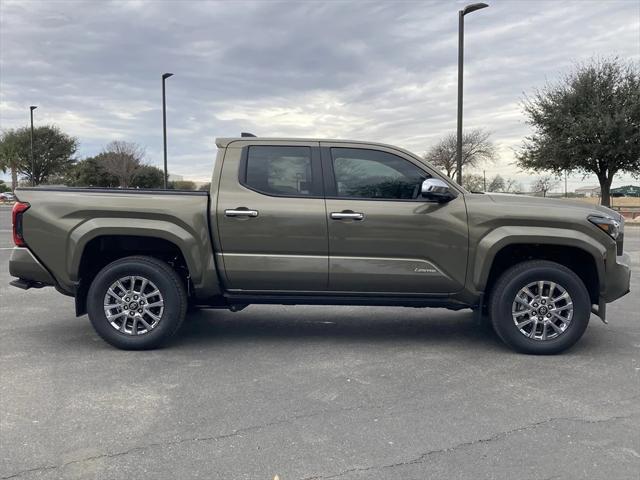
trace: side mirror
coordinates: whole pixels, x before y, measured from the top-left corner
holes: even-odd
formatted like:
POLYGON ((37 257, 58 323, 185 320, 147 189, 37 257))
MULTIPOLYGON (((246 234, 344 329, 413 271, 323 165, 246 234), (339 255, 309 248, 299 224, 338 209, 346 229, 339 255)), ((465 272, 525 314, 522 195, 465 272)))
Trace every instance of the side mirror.
POLYGON ((421 193, 423 197, 435 202, 442 203, 450 201, 456 197, 456 196, 451 190, 449 185, 442 180, 435 178, 430 178, 423 181, 421 188, 421 193))

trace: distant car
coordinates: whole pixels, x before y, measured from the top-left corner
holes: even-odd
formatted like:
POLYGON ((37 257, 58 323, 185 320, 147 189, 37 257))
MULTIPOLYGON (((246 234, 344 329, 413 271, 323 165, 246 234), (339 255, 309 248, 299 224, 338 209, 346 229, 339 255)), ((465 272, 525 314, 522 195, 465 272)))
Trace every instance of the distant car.
POLYGON ((5 193, 0 193, 0 201, 12 202, 16 200, 15 196, 13 193, 9 192, 3 192, 5 193))

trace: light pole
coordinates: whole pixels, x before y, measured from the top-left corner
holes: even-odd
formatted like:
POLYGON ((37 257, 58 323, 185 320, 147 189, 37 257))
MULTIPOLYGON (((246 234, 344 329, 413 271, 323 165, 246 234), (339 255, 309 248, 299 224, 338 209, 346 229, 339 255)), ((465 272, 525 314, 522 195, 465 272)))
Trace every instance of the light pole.
POLYGON ((34 129, 33 116, 33 112, 38 106, 30 106, 30 121, 31 125, 30 144, 30 152, 32 172, 32 186, 35 186, 35 167, 34 158, 33 145, 34 129))
POLYGON ((164 154, 164 189, 166 190, 168 187, 168 181, 167 158, 167 141, 166 118, 166 104, 165 83, 166 79, 172 76, 172 73, 164 73, 162 76, 162 96, 163 118, 163 132, 164 154))
POLYGON ((464 16, 477 10, 490 6, 485 3, 475 3, 465 6, 459 13, 458 73, 458 87, 457 110, 457 148, 456 152, 457 166, 457 183, 462 186, 462 125, 463 103, 463 71, 464 49, 464 16))

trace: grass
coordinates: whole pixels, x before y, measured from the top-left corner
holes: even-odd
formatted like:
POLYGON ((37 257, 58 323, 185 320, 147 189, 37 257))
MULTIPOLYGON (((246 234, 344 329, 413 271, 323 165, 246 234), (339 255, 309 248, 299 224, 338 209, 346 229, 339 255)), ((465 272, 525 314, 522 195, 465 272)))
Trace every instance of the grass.
MULTIPOLYGON (((611 197, 611 207, 640 207, 640 197, 611 197)), ((570 200, 576 200, 581 201, 595 205, 600 204, 600 197, 576 197, 574 198, 570 198, 570 200)))

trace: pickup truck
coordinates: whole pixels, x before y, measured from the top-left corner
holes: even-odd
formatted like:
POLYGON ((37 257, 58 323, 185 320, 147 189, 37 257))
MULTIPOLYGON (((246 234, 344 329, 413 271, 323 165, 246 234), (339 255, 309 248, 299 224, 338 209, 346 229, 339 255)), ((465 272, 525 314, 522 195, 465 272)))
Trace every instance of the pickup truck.
POLYGON ((76 316, 87 314, 97 333, 110 344, 123 349, 150 349, 164 344, 179 328, 189 308, 222 308, 237 311, 251 304, 302 304, 425 307, 475 310, 478 321, 486 320, 505 343, 517 351, 532 354, 554 354, 571 347, 585 332, 592 312, 605 320, 605 306, 630 291, 630 257, 623 253, 624 219, 611 209, 566 201, 513 195, 469 193, 413 153, 392 146, 358 141, 240 137, 216 139, 218 149, 209 192, 191 191, 70 188, 19 188, 13 214, 14 249, 9 262, 13 285, 23 289, 52 285, 61 293, 75 297, 76 316))

